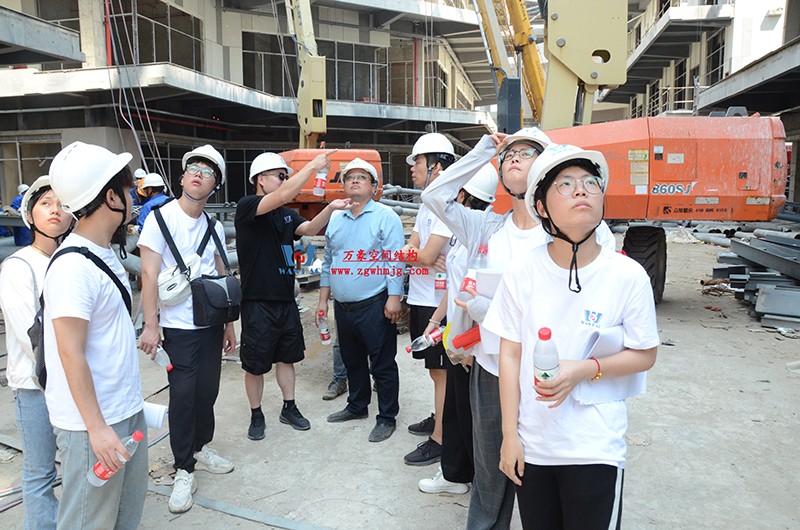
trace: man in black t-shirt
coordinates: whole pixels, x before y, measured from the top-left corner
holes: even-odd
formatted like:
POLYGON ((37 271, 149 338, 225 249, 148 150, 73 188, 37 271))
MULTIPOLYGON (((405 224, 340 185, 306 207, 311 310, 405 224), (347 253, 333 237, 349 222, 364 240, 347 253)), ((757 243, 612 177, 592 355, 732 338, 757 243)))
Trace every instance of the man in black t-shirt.
POLYGON ((242 281, 243 300, 241 307, 241 360, 245 375, 245 388, 251 410, 251 421, 247 437, 255 441, 265 437, 265 421, 261 408, 264 380, 263 376, 276 364, 276 378, 284 399, 284 403, 279 417, 280 421, 298 430, 308 430, 311 424, 300 412, 295 403, 295 363, 303 359, 305 347, 299 313, 294 297, 294 277, 293 242, 296 237, 317 234, 327 223, 333 210, 351 208, 349 199, 334 200, 311 221, 307 221, 295 211, 284 206, 298 194, 304 184, 316 171, 326 169, 331 165, 327 157, 334 151, 328 151, 315 158, 294 176, 283 158, 274 153, 262 153, 251 164, 249 181, 256 187, 256 194, 243 197, 237 204, 235 223, 238 256, 242 281))

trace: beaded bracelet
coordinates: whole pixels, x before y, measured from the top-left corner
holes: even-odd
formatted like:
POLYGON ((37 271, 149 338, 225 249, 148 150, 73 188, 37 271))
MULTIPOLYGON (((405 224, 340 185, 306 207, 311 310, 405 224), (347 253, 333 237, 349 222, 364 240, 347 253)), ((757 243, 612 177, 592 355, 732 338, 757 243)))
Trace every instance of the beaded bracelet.
POLYGON ((589 381, 594 382, 600 379, 603 375, 600 368, 600 364, 598 360, 594 357, 589 358, 595 362, 597 366, 597 371, 593 378, 589 381))

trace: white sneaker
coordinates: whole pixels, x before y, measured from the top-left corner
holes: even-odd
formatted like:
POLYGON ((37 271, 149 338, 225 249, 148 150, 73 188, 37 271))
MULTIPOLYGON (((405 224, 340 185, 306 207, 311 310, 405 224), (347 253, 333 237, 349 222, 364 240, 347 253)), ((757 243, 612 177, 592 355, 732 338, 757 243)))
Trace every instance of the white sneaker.
POLYGON ((441 468, 439 468, 435 476, 429 479, 421 479, 418 484, 419 490, 425 493, 434 494, 442 493, 461 494, 466 494, 469 488, 467 484, 451 482, 445 479, 444 479, 441 468))
POLYGON ((197 484, 194 479, 194 473, 190 473, 185 470, 179 469, 175 476, 172 493, 170 497, 168 506, 171 513, 183 513, 189 510, 193 504, 192 494, 196 492, 197 484))
POLYGON ((222 474, 231 472, 234 468, 234 465, 226 459, 218 455, 216 451, 205 445, 202 450, 194 454, 197 461, 196 468, 202 469, 214 474, 222 474))

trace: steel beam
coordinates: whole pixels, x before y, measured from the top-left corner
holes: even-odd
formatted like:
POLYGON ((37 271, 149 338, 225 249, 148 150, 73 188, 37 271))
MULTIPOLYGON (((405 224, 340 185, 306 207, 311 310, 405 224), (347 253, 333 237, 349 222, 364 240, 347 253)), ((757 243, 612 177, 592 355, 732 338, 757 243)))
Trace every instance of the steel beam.
POLYGON ((780 272, 795 279, 800 279, 800 253, 796 250, 753 238, 749 243, 742 242, 735 240, 731 241, 731 251, 744 258, 780 272))

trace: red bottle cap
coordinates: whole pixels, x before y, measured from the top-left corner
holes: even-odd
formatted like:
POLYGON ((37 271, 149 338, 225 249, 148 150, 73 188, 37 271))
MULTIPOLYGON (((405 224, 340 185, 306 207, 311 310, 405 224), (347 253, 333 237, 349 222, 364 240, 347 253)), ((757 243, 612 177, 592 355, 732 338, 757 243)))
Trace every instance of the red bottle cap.
POLYGON ((174 367, 172 363, 171 363, 166 366, 167 373, 172 371, 174 367))
POLYGON ((545 341, 550 340, 552 335, 550 328, 547 327, 543 327, 539 329, 538 334, 539 339, 545 341))
POLYGON ((137 430, 132 435, 132 437, 137 443, 142 441, 144 436, 143 437, 143 433, 141 431, 137 430))
POLYGON ((323 316, 325 315, 324 311, 319 311, 318 314, 318 316, 323 316))
POLYGON ((411 346, 406 346, 406 348, 405 348, 407 353, 411 353, 412 349, 411 351, 411 346))
POLYGON ((472 328, 460 334, 452 339, 452 343, 454 347, 466 350, 472 347, 481 340, 480 329, 477 325, 472 328))
POLYGON ((478 253, 485 254, 489 253, 488 252, 488 247, 484 245, 480 245, 478 249, 478 253))

